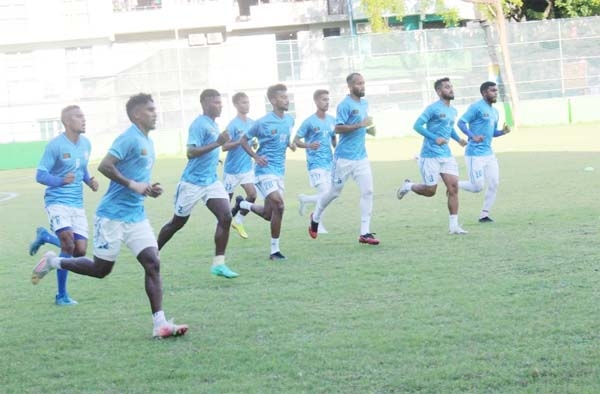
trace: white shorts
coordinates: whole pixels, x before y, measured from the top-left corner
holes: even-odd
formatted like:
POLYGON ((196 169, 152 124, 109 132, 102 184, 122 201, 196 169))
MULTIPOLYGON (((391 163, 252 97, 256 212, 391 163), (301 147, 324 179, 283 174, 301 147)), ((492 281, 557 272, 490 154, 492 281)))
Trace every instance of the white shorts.
POLYGON ((149 247, 153 247, 158 248, 157 242, 152 227, 147 219, 143 221, 135 223, 127 223, 96 216, 94 220, 94 256, 107 261, 114 262, 118 257, 122 242, 126 245, 136 257, 145 249, 149 247))
POLYGON ((235 188, 241 185, 248 184, 254 184, 255 180, 254 171, 247 172, 238 174, 234 174, 224 173, 223 182, 225 190, 229 194, 233 194, 235 188))
POLYGON ((470 182, 483 187, 485 182, 485 178, 491 178, 490 181, 495 181, 497 184, 498 176, 498 161, 494 154, 483 156, 465 156, 465 161, 470 182))
POLYGON ((310 186, 314 188, 318 188, 318 186, 325 183, 329 185, 331 182, 331 171, 322 168, 318 168, 309 171, 309 178, 310 186))
POLYGON ((74 233, 86 239, 88 238, 88 222, 83 208, 76 208, 63 205, 54 204, 46 207, 47 214, 49 219, 51 231, 55 233, 60 230, 67 228, 71 228, 74 233))
POLYGON ((332 187, 338 189, 342 188, 350 176, 356 181, 360 177, 369 177, 372 179, 371 167, 368 159, 357 160, 339 159, 334 160, 333 168, 332 187))
POLYGON ((192 210, 197 203, 201 200, 205 205, 209 199, 225 199, 229 202, 229 197, 221 181, 216 181, 212 184, 207 186, 201 186, 182 181, 177 184, 175 199, 175 215, 181 217, 186 217, 190 215, 192 210))
POLYGON ((283 177, 278 176, 269 174, 270 175, 262 175, 256 177, 256 187, 264 200, 270 194, 274 192, 279 192, 283 196, 285 188, 284 181, 283 177))
POLYGON ((430 186, 437 185, 440 178, 440 174, 446 174, 458 176, 458 166, 454 157, 434 158, 421 158, 419 160, 419 166, 422 178, 424 184, 430 186))

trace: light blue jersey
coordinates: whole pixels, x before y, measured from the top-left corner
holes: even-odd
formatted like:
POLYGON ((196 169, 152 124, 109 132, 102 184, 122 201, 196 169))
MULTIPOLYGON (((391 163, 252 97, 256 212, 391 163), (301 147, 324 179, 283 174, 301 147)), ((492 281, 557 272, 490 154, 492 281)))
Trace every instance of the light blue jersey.
MULTIPOLYGON (((200 156, 189 159, 180 180, 200 186, 205 186, 213 184, 217 179, 217 167, 219 159, 219 149, 216 148, 200 156)), ((194 120, 189 128, 187 147, 198 147, 207 145, 216 141, 220 133, 218 126, 214 120, 205 115, 201 115, 194 120)))
POLYGON ((306 148, 306 153, 307 167, 309 171, 320 168, 330 170, 333 158, 331 142, 335 135, 335 119, 333 116, 326 114, 324 119, 319 118, 315 113, 305 120, 297 131, 296 136, 304 139, 305 144, 310 144, 316 142, 320 142, 320 146, 317 150, 306 148))
MULTIPOLYGON (((339 133, 340 137, 335 150, 335 157, 350 160, 364 160, 367 156, 365 144, 366 127, 361 127, 351 132, 345 133, 339 133)), ((337 106, 336 125, 350 125, 360 123, 368 117, 368 104, 366 100, 361 98, 359 102, 356 101, 348 94, 345 99, 337 106)))
MULTIPOLYGON (((252 158, 246 153, 241 145, 240 145, 228 151, 226 157, 224 165, 224 173, 231 174, 240 174, 248 172, 252 170, 252 158)), ((247 118, 245 122, 242 118, 236 116, 228 125, 226 129, 231 137, 231 142, 238 141, 249 129, 255 122, 251 119, 247 118)))
POLYGON ((61 133, 47 144, 43 155, 38 166, 38 170, 44 171, 56 177, 64 178, 66 174, 72 173, 76 176, 72 183, 59 186, 47 186, 44 197, 45 206, 58 204, 76 208, 83 208, 83 184, 84 176, 87 172, 87 168, 91 149, 91 145, 88 139, 82 135, 79 136, 77 144, 68 139, 65 133, 61 133))
POLYGON ((481 135, 485 138, 480 142, 475 142, 469 137, 465 153, 468 156, 485 156, 493 154, 491 146, 492 140, 496 133, 499 119, 499 115, 497 109, 482 99, 470 106, 466 112, 460 119, 462 121, 468 124, 468 129, 473 136, 481 135))
POLYGON ((451 151, 448 144, 439 145, 435 143, 436 138, 441 137, 449 141, 451 138, 457 140, 459 139, 454 127, 457 115, 457 110, 453 107, 445 104, 442 100, 438 101, 428 106, 414 124, 414 129, 426 138, 424 139, 420 156, 424 158, 436 158, 451 157, 451 151))
MULTIPOLYGON (((151 179, 151 171, 156 158, 152 140, 135 125, 131 125, 127 130, 116 138, 108 152, 111 155, 120 160, 115 167, 127 178, 139 182, 149 183, 151 179)), ((103 197, 96 211, 97 216, 128 223, 136 223, 146 219, 144 207, 144 196, 131 190, 127 187, 111 180, 107 192, 103 197)))
POLYGON ((278 117, 274 112, 270 112, 255 122, 246 134, 247 139, 257 138, 259 145, 257 155, 266 157, 268 162, 266 166, 255 165, 255 176, 268 175, 284 176, 285 172, 285 167, 286 153, 294 123, 294 119, 289 115, 285 114, 283 118, 278 117))

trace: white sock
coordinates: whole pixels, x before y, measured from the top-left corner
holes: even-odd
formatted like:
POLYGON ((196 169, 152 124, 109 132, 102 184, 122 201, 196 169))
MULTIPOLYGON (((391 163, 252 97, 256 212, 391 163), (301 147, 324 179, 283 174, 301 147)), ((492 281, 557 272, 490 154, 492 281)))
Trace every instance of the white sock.
POLYGON ((244 217, 239 211, 234 218, 235 223, 238 224, 243 224, 243 221, 244 217))
POLYGON ((166 319, 164 313, 165 312, 161 310, 152 314, 153 321, 154 327, 159 327, 165 323, 166 323, 166 319))
POLYGON ((245 200, 240 202, 240 208, 242 209, 251 210, 251 208, 253 204, 245 200))
POLYGON ((453 228, 458 227, 458 215, 451 215, 453 214, 449 215, 449 224, 450 228, 453 228))
POLYGON ((406 182, 405 185, 406 189, 409 189, 407 190, 412 191, 412 186, 416 184, 413 182, 406 182))
POLYGON ((279 238, 271 238, 271 254, 275 253, 280 251, 279 242, 279 238))
POLYGON ((489 216, 489 212, 485 210, 482 210, 480 214, 479 219, 481 219, 485 217, 488 217, 489 216))
POLYGON ((216 255, 218 256, 214 256, 212 264, 213 268, 215 266, 224 264, 225 260, 225 256, 223 255, 216 255))
POLYGON ((61 263, 61 259, 60 257, 56 257, 55 258, 51 258, 48 262, 50 266, 56 269, 62 269, 61 263))

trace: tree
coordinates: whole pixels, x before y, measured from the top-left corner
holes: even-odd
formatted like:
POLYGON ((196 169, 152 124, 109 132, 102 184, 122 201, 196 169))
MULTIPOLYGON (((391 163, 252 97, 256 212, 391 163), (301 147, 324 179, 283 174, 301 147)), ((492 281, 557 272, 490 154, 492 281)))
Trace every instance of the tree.
MULTIPOLYGON (((534 20, 542 20, 555 18, 572 17, 582 17, 587 16, 600 15, 600 0, 503 0, 503 8, 506 19, 517 21, 534 20)), ((495 17, 488 7, 484 7, 483 12, 489 16, 495 17)))
POLYGON ((362 0, 361 4, 369 20, 373 32, 383 32, 389 30, 387 23, 387 18, 393 16, 399 19, 408 14, 413 13, 419 13, 423 15, 429 10, 433 10, 433 12, 441 16, 447 26, 453 26, 457 24, 459 20, 459 15, 457 9, 445 6, 444 0, 418 0, 414 1, 406 0, 362 0))

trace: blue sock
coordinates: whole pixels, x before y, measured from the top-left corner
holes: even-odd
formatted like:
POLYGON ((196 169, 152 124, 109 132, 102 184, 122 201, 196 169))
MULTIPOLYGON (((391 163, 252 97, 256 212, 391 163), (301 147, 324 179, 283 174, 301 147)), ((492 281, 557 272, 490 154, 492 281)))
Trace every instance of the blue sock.
POLYGON ((45 230, 42 234, 42 240, 46 243, 48 243, 56 246, 60 248, 60 240, 53 234, 45 230))
MULTIPOLYGON (((57 295, 59 299, 67 294, 67 288, 66 290, 67 284, 68 270, 58 269, 57 270, 57 275, 58 293, 57 295)), ((59 257, 69 258, 72 257, 72 256, 63 252, 59 253, 59 257)))

